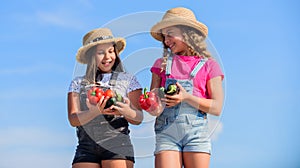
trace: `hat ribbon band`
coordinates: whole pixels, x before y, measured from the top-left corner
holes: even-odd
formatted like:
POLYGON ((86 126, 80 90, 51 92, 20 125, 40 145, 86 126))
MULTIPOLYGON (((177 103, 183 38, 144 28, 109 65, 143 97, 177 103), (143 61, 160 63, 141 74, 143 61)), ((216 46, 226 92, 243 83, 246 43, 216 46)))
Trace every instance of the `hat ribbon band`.
POLYGON ((103 40, 109 39, 113 39, 113 36, 100 36, 102 37, 98 37, 92 40, 87 43, 86 44, 86 45, 91 43, 103 40))

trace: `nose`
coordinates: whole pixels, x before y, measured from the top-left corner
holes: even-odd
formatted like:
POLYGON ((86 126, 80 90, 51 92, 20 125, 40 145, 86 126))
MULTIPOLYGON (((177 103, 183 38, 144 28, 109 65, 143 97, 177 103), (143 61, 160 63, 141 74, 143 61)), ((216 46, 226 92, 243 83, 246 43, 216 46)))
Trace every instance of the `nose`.
POLYGON ((106 58, 106 59, 110 57, 110 54, 107 52, 104 53, 104 58, 106 58))

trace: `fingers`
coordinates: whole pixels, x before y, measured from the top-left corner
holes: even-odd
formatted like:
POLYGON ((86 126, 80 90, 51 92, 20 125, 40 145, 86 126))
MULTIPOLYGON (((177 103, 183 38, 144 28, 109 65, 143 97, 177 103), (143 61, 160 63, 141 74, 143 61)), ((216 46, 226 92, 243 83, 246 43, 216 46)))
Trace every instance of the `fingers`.
POLYGON ((109 108, 105 109, 104 109, 102 113, 103 114, 111 115, 115 115, 118 114, 116 110, 112 107, 109 108))
POLYGON ((130 100, 128 98, 124 98, 124 103, 126 104, 130 104, 130 100))
POLYGON ((130 105, 130 100, 129 99, 124 97, 124 99, 123 97, 124 102, 121 102, 117 101, 115 106, 113 107, 124 107, 126 105, 130 105))
POLYGON ((105 96, 101 97, 100 101, 98 102, 97 106, 101 114, 102 113, 103 115, 104 109, 104 108, 106 104, 109 99, 109 97, 103 97, 105 96))
POLYGON ((91 104, 90 103, 88 98, 86 98, 86 104, 89 109, 90 109, 91 104))
POLYGON ((166 95, 165 98, 160 99, 163 100, 161 101, 165 103, 167 107, 171 107, 176 105, 180 103, 181 101, 181 100, 179 95, 166 95))
POLYGON ((184 89, 180 83, 178 82, 176 82, 177 87, 181 88, 179 89, 184 89))
POLYGON ((130 103, 129 99, 124 99, 125 101, 125 103, 119 102, 118 101, 116 105, 112 105, 111 107, 104 109, 107 103, 110 98, 111 97, 106 96, 106 97, 103 96, 96 105, 91 104, 88 98, 86 100, 87 107, 91 110, 89 111, 96 111, 102 114, 113 115, 120 115, 120 114, 119 110, 123 109, 119 107, 119 106, 123 106, 124 109, 124 107, 125 104, 130 104, 130 103))

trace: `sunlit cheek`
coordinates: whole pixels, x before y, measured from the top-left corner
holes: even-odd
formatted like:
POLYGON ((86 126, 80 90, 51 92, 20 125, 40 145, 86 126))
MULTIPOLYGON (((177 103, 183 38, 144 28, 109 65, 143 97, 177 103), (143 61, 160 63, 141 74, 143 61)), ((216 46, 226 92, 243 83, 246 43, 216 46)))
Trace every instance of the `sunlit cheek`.
POLYGON ((114 62, 116 59, 116 55, 114 53, 111 57, 111 60, 114 62))
POLYGON ((177 41, 183 42, 184 41, 183 37, 179 36, 175 36, 177 37, 173 38, 177 41))
POLYGON ((96 55, 95 60, 98 67, 99 68, 100 68, 103 57, 96 55))
POLYGON ((104 56, 96 55, 96 62, 98 63, 102 61, 103 57, 104 56))
POLYGON ((111 65, 112 67, 115 63, 115 59, 113 59, 111 63, 111 65))

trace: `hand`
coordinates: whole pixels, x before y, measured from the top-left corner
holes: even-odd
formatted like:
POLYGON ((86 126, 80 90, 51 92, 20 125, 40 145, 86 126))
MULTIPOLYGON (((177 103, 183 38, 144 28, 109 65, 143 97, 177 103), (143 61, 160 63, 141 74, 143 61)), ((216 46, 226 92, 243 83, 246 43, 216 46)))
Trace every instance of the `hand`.
POLYGON ((144 93, 140 95, 139 99, 139 103, 142 109, 146 111, 152 111, 157 108, 158 104, 158 99, 157 94, 152 91, 147 92, 147 88, 144 88, 143 92, 144 93))
POLYGON ((155 116, 159 116, 163 111, 165 106, 164 106, 162 101, 159 100, 159 101, 155 107, 156 108, 151 108, 151 111, 150 109, 148 110, 144 110, 147 111, 150 115, 155 116))
POLYGON ((108 111, 104 110, 104 106, 105 107, 107 100, 108 102, 109 97, 106 97, 102 96, 97 104, 93 104, 87 97, 86 102, 87 106, 91 112, 96 112, 102 114, 106 113, 108 111))
POLYGON ((116 115, 121 116, 122 114, 118 111, 112 106, 103 110, 102 114, 111 115, 116 115))
POLYGON ((180 90, 181 91, 177 94, 171 95, 167 95, 166 93, 165 98, 164 100, 164 98, 161 100, 165 102, 167 107, 171 107, 175 106, 180 103, 184 101, 189 93, 187 92, 186 91, 182 86, 183 85, 181 85, 177 82, 176 84, 177 86, 180 90))
POLYGON ((130 100, 128 98, 124 98, 124 103, 122 102, 117 101, 116 104, 117 105, 112 105, 110 109, 112 109, 118 112, 118 114, 123 114, 123 115, 127 113, 132 110, 130 106, 130 100))

